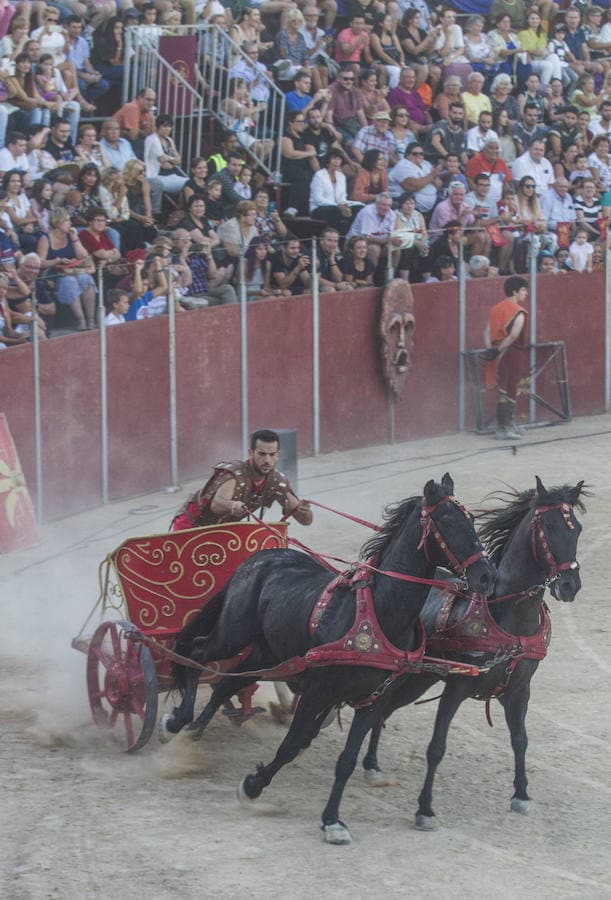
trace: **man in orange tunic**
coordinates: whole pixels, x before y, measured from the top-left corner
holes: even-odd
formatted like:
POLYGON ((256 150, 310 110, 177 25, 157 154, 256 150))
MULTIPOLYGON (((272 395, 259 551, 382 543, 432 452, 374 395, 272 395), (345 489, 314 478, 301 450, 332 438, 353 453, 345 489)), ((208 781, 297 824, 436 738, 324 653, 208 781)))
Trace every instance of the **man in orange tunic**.
POLYGON ((528 282, 521 277, 513 276, 505 280, 504 287, 505 299, 494 305, 490 311, 490 315, 483 339, 487 350, 486 356, 489 361, 485 373, 487 388, 496 387, 499 395, 496 412, 498 427, 496 434, 497 439, 516 439, 522 437, 514 422, 514 411, 519 382, 523 374, 527 336, 525 328, 527 313, 523 305, 528 297, 528 282))

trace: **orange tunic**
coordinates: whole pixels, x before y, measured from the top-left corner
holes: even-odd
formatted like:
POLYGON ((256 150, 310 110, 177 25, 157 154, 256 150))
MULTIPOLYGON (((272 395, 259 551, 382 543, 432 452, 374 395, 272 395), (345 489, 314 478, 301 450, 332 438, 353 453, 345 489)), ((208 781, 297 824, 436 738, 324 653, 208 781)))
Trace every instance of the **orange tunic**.
MULTIPOLYGON (((496 359, 486 364, 485 371, 485 384, 487 389, 497 388, 501 394, 515 400, 525 358, 523 351, 527 344, 526 327, 524 326, 517 340, 496 359)), ((493 306, 490 312, 490 335, 493 347, 497 347, 508 335, 519 312, 527 318, 527 311, 518 303, 510 298, 506 298, 493 306)))

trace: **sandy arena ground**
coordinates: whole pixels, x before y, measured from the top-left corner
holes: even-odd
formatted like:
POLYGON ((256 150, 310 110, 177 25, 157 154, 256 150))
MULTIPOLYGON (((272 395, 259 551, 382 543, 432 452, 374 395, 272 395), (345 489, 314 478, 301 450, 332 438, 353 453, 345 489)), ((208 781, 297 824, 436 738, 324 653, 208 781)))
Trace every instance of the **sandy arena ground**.
MULTIPOLYGON (((270 761, 285 731, 265 713, 239 729, 219 715, 198 745, 183 736, 163 747, 154 738, 140 754, 124 755, 91 722, 85 688, 85 657, 69 647, 97 597, 97 563, 125 537, 162 531, 186 493, 148 495, 42 528, 38 547, 1 559, 2 627, 0 634, 0 896, 6 900, 84 900, 90 898, 166 900, 268 898, 294 900, 496 898, 526 897, 559 900, 611 897, 610 675, 611 599, 604 574, 610 549, 611 472, 609 462, 611 415, 529 432, 515 455, 489 438, 467 435, 329 455, 300 463, 299 493, 368 518, 379 519, 383 504, 420 492, 427 479, 451 471, 459 498, 472 507, 504 481, 520 489, 533 486, 536 473, 549 485, 585 479, 596 494, 589 500, 579 552, 583 587, 574 604, 561 605, 550 599, 554 632, 550 654, 535 676, 528 718, 531 813, 526 817, 509 812, 514 763, 500 705, 493 708, 494 728, 486 726, 483 703, 464 703, 451 729, 447 754, 436 781, 435 806, 440 826, 434 834, 414 831, 413 820, 436 703, 402 710, 388 723, 379 757, 392 785, 374 790, 364 787, 360 765, 346 791, 342 812, 354 839, 349 848, 323 845, 318 825, 344 736, 336 723, 322 733, 315 745, 280 773, 258 802, 245 809, 236 802, 235 785, 261 760, 270 761)), ((312 529, 292 525, 292 533, 318 549, 354 559, 367 531, 319 510, 312 529)), ((271 686, 264 686, 254 699, 271 698, 271 686)))

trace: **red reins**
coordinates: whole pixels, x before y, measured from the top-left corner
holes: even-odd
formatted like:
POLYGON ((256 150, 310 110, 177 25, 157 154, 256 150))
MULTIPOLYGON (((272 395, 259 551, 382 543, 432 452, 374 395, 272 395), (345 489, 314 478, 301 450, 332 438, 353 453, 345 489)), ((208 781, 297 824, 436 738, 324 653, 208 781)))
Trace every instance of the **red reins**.
MULTIPOLYGON (((462 563, 454 556, 447 543, 437 528, 431 514, 438 506, 447 501, 455 504, 468 519, 469 515, 465 507, 452 497, 446 496, 431 506, 422 505, 421 512, 422 537, 417 549, 423 549, 426 559, 430 563, 427 547, 427 538, 432 534, 440 548, 456 572, 462 575, 468 566, 488 556, 484 548, 471 556, 462 563)), ((319 553, 313 550, 297 539, 288 537, 287 542, 308 554, 339 575, 339 570, 328 564, 329 560, 343 564, 352 569, 359 567, 369 571, 399 580, 426 585, 459 594, 465 593, 459 587, 449 582, 432 579, 428 579, 389 570, 382 570, 368 562, 352 562, 332 555, 319 553)), ((379 532, 384 531, 381 527, 367 521, 312 500, 305 500, 310 504, 326 510, 379 532)), ((258 523, 278 535, 274 528, 253 513, 249 515, 258 523)), ((285 521, 291 514, 282 517, 285 521)))

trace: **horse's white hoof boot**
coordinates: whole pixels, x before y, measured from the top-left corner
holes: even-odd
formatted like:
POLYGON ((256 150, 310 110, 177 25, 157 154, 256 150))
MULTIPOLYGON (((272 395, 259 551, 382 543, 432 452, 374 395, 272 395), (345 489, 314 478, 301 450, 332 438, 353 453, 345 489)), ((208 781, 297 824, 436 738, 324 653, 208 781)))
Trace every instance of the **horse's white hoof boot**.
POLYGON ((367 787, 379 787, 387 784, 387 780, 381 771, 374 769, 364 769, 364 780, 367 787))
POLYGON ((172 718, 171 714, 165 713, 158 722, 157 731, 159 741, 164 744, 169 743, 176 735, 168 729, 167 724, 172 718))
POLYGON ((519 813, 523 815, 528 815, 529 811, 530 801, 526 800, 519 799, 515 797, 511 799, 510 810, 519 813))
POLYGON ((416 830, 424 831, 428 831, 428 832, 436 830, 437 826, 436 818, 433 816, 426 816, 421 814, 417 814, 415 820, 415 826, 416 830))
POLYGON ((236 793, 237 793, 237 798, 240 804, 247 805, 253 803, 258 798, 253 798, 249 796, 246 792, 244 785, 248 776, 245 776, 238 785, 236 793))
POLYGON ((351 843, 352 841, 350 833, 347 827, 342 822, 337 822, 330 825, 323 825, 322 829, 324 833, 324 838, 325 842, 336 845, 346 845, 351 843))

